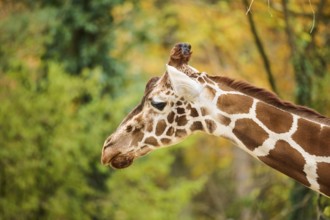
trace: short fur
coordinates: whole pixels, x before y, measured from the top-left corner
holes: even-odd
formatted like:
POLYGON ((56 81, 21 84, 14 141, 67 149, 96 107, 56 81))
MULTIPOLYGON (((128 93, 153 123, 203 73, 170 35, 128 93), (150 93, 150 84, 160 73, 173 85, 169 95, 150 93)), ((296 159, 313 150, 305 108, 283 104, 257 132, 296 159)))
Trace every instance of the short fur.
POLYGON ((298 115, 302 117, 306 117, 320 123, 330 126, 330 119, 311 109, 303 106, 296 105, 290 102, 281 100, 280 98, 273 93, 261 88, 256 87, 248 83, 241 81, 237 81, 227 77, 219 76, 210 76, 209 78, 215 82, 221 84, 225 85, 233 89, 243 93, 249 95, 266 103, 274 106, 278 108, 292 113, 298 115))

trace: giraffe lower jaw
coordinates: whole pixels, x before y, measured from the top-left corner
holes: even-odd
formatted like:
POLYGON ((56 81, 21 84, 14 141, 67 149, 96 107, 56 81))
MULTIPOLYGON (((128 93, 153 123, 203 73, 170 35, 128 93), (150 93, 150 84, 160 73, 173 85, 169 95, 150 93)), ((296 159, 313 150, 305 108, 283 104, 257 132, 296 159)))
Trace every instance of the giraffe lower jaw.
POLYGON ((134 156, 130 154, 124 154, 126 155, 120 154, 111 159, 109 163, 110 163, 111 167, 115 168, 116 169, 121 169, 129 167, 133 162, 134 158, 134 156))

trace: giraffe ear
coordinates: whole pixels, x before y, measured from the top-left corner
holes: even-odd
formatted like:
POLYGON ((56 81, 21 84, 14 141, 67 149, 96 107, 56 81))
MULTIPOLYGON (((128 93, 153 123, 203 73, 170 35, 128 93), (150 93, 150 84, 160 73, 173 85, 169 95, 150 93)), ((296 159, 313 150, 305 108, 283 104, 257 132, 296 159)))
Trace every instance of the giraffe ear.
POLYGON ((170 81, 173 88, 177 95, 182 96, 189 100, 193 100, 195 98, 200 94, 202 90, 202 86, 182 72, 178 70, 174 67, 169 65, 166 65, 167 71, 168 72, 170 81))

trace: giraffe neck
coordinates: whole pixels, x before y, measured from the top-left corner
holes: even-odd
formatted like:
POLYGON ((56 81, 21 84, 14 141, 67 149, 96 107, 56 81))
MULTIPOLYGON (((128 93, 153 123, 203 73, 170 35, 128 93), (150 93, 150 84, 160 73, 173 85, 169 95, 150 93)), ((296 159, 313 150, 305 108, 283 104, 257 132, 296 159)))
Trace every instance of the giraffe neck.
POLYGON ((200 111, 204 118, 204 122, 205 131, 217 136, 222 136, 231 140, 243 149, 256 158, 273 168, 300 182, 306 186, 325 195, 330 196, 330 126, 326 123, 323 124, 318 121, 311 119, 303 114, 298 115, 296 111, 284 111, 286 110, 273 105, 273 102, 259 99, 241 91, 236 90, 221 81, 216 81, 204 74, 202 74, 196 79, 204 84, 204 90, 202 94, 200 111))

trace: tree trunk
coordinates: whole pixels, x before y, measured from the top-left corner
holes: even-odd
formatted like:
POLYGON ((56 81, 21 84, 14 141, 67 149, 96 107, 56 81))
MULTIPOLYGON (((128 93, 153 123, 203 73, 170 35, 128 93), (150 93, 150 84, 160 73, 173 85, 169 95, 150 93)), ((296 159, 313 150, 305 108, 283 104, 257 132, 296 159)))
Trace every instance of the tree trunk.
MULTIPOLYGON (((251 172, 252 166, 251 161, 251 157, 245 152, 239 148, 235 146, 236 147, 233 147, 234 158, 233 163, 233 167, 235 172, 235 176, 236 188, 236 194, 238 198, 243 199, 249 196, 251 192, 251 181, 252 177, 251 172)), ((251 215, 251 211, 249 207, 243 207, 240 211, 240 218, 238 219, 245 220, 253 219, 251 215)))

